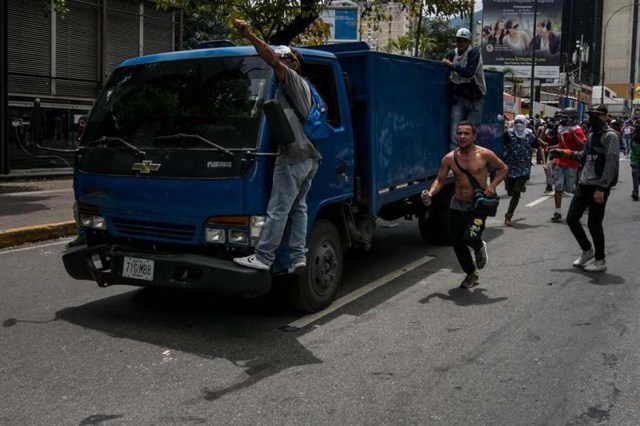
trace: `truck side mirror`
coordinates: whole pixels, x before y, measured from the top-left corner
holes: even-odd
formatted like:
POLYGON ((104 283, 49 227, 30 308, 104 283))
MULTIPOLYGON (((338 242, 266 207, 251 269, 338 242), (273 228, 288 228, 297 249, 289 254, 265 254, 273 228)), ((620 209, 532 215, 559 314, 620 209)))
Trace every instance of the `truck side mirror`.
POLYGON ((270 128, 273 139, 280 145, 287 145, 295 142, 295 137, 288 120, 281 105, 272 99, 264 102, 263 105, 263 109, 265 116, 270 128))

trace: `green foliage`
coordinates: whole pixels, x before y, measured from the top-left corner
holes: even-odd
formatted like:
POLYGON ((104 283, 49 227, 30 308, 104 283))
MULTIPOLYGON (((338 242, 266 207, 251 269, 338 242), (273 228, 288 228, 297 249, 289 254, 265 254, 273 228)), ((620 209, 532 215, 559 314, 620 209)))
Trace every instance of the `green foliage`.
MULTIPOLYGON (((327 26, 316 22, 321 12, 327 6, 324 0, 157 0, 157 7, 163 9, 174 7, 184 8, 188 27, 186 37, 188 46, 192 46, 199 41, 221 38, 238 38, 232 28, 231 23, 234 18, 243 19, 250 23, 252 30, 263 39, 274 44, 315 44, 320 43, 327 39, 329 33, 327 26), (225 25, 230 33, 222 31, 225 25), (206 19, 212 20, 207 24, 206 19)), ((420 14, 432 16, 446 16, 457 15, 468 16, 473 7, 473 0, 397 0, 400 8, 408 11, 410 17, 415 18, 420 14)), ((392 18, 386 10, 387 0, 371 0, 362 3, 362 18, 373 21, 375 26, 392 18)), ((54 0, 53 7, 58 13, 65 13, 69 10, 67 0, 54 0)), ((51 4, 46 0, 42 0, 45 5, 51 4)))

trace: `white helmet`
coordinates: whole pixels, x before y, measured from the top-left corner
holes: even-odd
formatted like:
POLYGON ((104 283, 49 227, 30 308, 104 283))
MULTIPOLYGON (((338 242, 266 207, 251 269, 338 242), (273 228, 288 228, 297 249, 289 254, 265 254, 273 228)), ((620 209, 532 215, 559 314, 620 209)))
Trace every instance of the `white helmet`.
POLYGON ((472 36, 470 31, 466 28, 461 28, 457 31, 456 36, 456 38, 460 38, 470 40, 472 40, 472 36))

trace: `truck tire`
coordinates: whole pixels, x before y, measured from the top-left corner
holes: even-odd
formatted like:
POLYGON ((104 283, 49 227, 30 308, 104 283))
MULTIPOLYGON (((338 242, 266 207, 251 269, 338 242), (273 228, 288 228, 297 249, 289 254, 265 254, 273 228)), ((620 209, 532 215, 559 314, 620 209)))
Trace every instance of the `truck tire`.
POLYGON ((454 185, 447 185, 434 197, 432 205, 429 212, 425 215, 420 215, 418 222, 421 235, 424 241, 428 243, 433 243, 445 245, 449 245, 451 241, 449 226, 449 218, 450 214, 449 207, 451 199, 454 193, 454 185))
POLYGON ((321 219, 316 222, 308 242, 307 268, 303 273, 293 276, 288 288, 288 297, 290 305, 297 309, 311 313, 324 309, 334 300, 338 287, 341 282, 343 269, 343 247, 341 238, 335 226, 329 221, 321 219))

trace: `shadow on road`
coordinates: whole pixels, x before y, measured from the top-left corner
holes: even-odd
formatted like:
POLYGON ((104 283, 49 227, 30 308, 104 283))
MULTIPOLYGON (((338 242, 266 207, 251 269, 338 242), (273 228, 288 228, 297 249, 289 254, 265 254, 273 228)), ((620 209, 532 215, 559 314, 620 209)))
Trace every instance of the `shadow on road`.
POLYGON ((606 272, 602 273, 594 273, 585 271, 580 268, 573 267, 571 268, 555 269, 551 269, 551 271, 565 273, 572 273, 583 276, 589 279, 589 284, 600 285, 618 285, 623 284, 627 281, 623 277, 606 272))
POLYGON ((245 370, 227 383, 216 383, 202 389, 198 398, 213 401, 227 394, 249 387, 263 379, 295 366, 323 363, 297 341, 298 334, 279 331, 277 327, 291 318, 277 310, 273 303, 262 300, 252 301, 209 297, 205 294, 146 289, 127 293, 103 299, 80 306, 67 308, 57 312, 57 318, 79 326, 104 332, 113 337, 129 339, 158 346, 161 352, 169 354, 171 349, 211 359, 225 359, 245 370))
POLYGON ((424 298, 419 300, 419 303, 424 304, 428 304, 430 300, 435 298, 447 301, 451 301, 460 306, 485 305, 501 302, 506 300, 509 298, 505 297, 491 298, 483 293, 488 290, 477 287, 471 290, 464 289, 457 287, 448 291, 448 294, 438 293, 433 293, 424 298))

